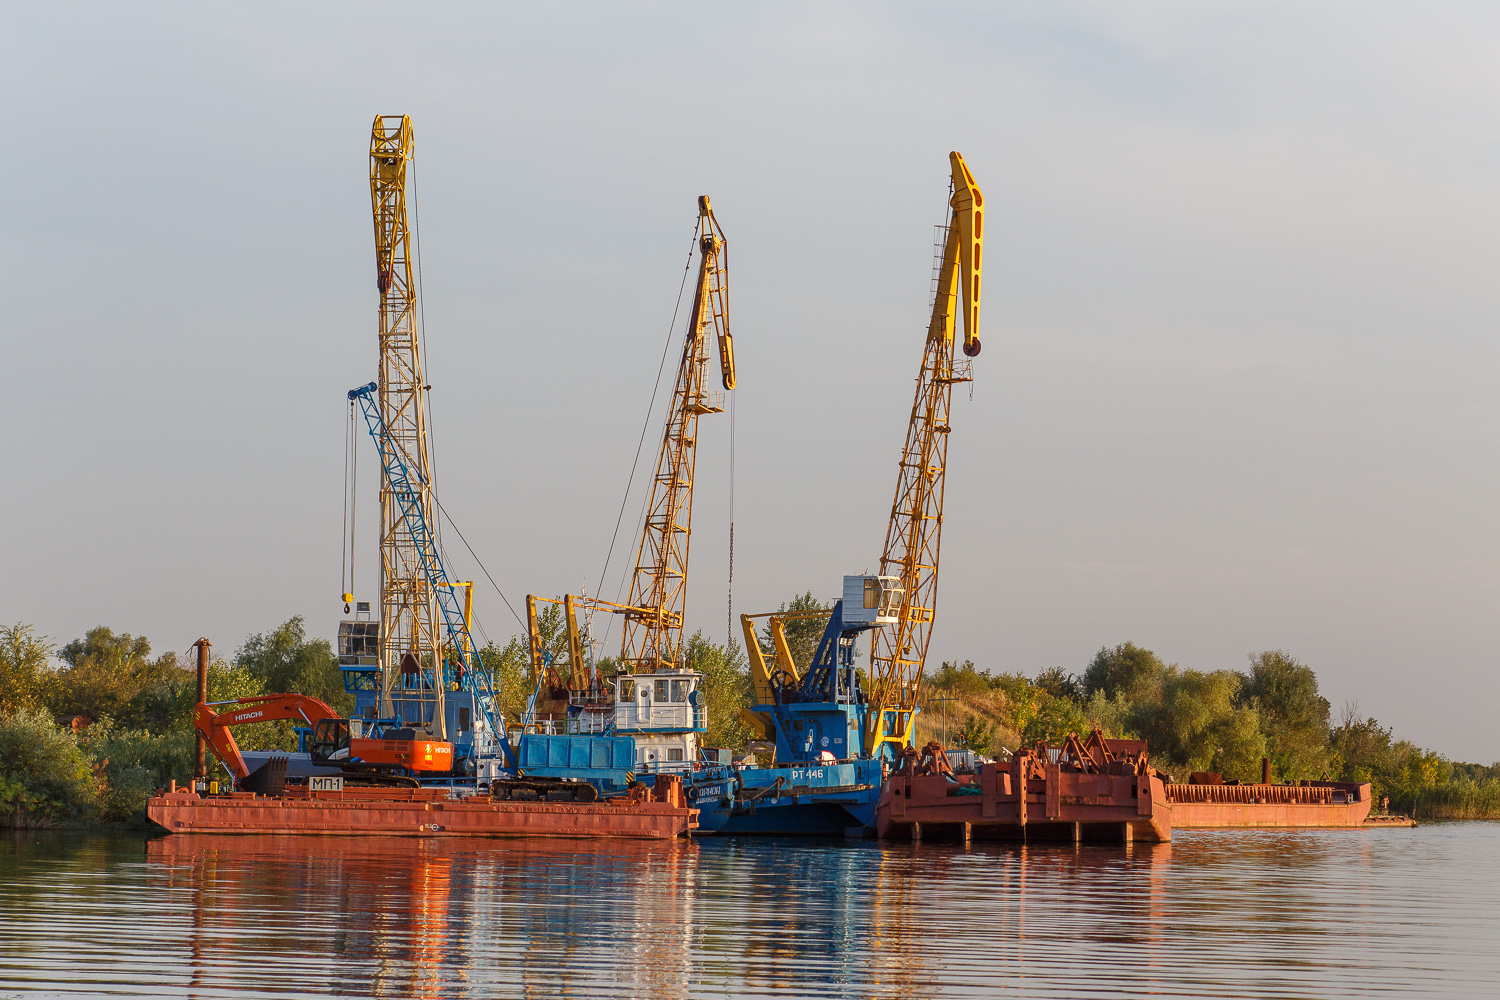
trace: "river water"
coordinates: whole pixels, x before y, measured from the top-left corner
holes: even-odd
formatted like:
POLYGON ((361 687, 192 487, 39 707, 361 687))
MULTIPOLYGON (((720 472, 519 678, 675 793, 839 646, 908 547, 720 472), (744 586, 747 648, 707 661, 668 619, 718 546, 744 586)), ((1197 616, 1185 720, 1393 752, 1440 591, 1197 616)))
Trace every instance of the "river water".
POLYGON ((32 834, 0 840, 0 996, 391 997, 1040 997, 1211 996, 1215 997, 1500 996, 1500 824, 1465 823, 1370 831, 1179 832, 1171 845, 960 845, 721 840, 664 843, 175 836, 156 839, 32 834))

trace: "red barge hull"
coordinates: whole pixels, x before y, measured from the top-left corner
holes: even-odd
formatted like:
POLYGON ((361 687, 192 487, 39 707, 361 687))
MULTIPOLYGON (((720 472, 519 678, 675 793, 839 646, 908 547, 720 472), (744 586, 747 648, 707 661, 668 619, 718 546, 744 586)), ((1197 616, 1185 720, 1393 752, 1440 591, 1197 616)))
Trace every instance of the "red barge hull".
POLYGON ((1025 767, 984 764, 975 775, 956 775, 956 783, 941 775, 911 776, 893 775, 887 781, 876 809, 877 836, 887 839, 956 839, 1037 839, 1165 842, 1171 840, 1172 814, 1160 777, 1151 774, 1093 774, 1062 771, 1057 764, 1044 765, 1044 777, 1027 776, 1025 767))
POLYGON ((667 790, 666 801, 622 798, 598 803, 495 801, 486 796, 452 797, 446 789, 359 788, 333 792, 288 788, 283 795, 265 796, 242 792, 207 797, 186 789, 158 794, 149 801, 146 814, 155 823, 173 833, 350 835, 424 837, 548 837, 669 839, 689 834, 697 825, 697 809, 687 808, 679 787, 667 790))
POLYGON ((1365 828, 1372 808, 1370 783, 1314 782, 1302 785, 1252 784, 1170 784, 1166 786, 1166 797, 1171 806, 1171 824, 1178 829, 1291 828, 1365 828))
POLYGON ((1147 763, 1144 741, 1104 739, 1097 730, 1084 742, 1071 735, 1065 748, 1022 747, 1008 764, 983 764, 975 774, 952 774, 941 750, 930 744, 918 767, 918 755, 886 781, 876 811, 876 835, 890 839, 1012 839, 1095 840, 1167 842, 1175 829, 1268 829, 1371 828, 1381 825, 1409 825, 1401 819, 1372 820, 1370 783, 1312 782, 1297 784, 1172 784, 1147 763))

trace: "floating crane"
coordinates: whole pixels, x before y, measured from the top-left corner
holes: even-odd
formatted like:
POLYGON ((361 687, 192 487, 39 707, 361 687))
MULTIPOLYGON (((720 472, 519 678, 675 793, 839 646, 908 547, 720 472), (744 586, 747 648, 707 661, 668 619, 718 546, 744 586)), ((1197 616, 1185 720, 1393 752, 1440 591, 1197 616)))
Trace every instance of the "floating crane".
MULTIPOLYGON (((379 299, 379 348, 378 409, 389 449, 410 474, 412 508, 426 527, 436 528, 432 468, 426 422, 425 382, 417 324, 417 307, 406 199, 407 167, 413 156, 413 130, 409 116, 376 116, 371 128, 370 179, 379 299)), ((437 610, 438 592, 425 569, 420 543, 388 477, 383 477, 380 493, 380 623, 381 711, 384 716, 394 715, 393 695, 404 676, 418 671, 423 661, 439 663, 443 657, 437 610)), ((428 687, 428 719, 439 736, 445 735, 444 684, 428 687)))
POLYGON ((699 807, 702 832, 781 834, 868 834, 874 830, 876 805, 886 773, 911 743, 917 692, 934 617, 951 386, 970 379, 969 362, 954 358, 956 313, 964 309, 964 355, 979 354, 978 321, 983 199, 961 155, 950 153, 952 180, 951 215, 942 233, 935 297, 878 575, 844 576, 842 597, 830 610, 741 615, 754 702, 741 715, 751 731, 774 747, 774 767, 705 771, 690 790, 699 807), (784 630, 789 622, 827 617, 822 638, 809 663, 796 664, 784 630), (855 663, 855 641, 866 631, 874 631, 869 677, 855 663), (761 651, 755 622, 769 617, 770 657, 761 651))
MULTIPOLYGON (((381 460, 380 513, 380 613, 377 621, 367 621, 367 604, 359 604, 360 620, 341 622, 339 657, 348 690, 355 694, 358 714, 393 727, 415 727, 454 744, 460 771, 498 749, 511 756, 490 678, 471 634, 472 584, 453 581, 446 570, 437 537, 437 507, 427 426, 426 385, 422 359, 406 200, 407 168, 413 157, 413 130, 409 116, 376 116, 371 129, 370 178, 379 300, 379 378, 347 393, 351 412, 358 405, 381 460)), ((344 593, 346 614, 354 595, 344 593)))
POLYGON ((735 388, 734 352, 729 328, 726 243, 707 196, 699 196, 698 243, 700 254, 698 277, 683 350, 658 457, 624 617, 621 657, 623 672, 644 673, 679 666, 685 609, 698 417, 724 410, 722 394, 709 391, 706 385, 708 356, 707 329, 711 324, 717 339, 722 384, 725 391, 735 388))
POLYGON ((880 575, 897 577, 902 593, 895 627, 878 629, 872 641, 870 711, 866 720, 866 750, 878 757, 896 758, 911 742, 918 694, 935 615, 951 397, 953 384, 970 381, 969 362, 954 359, 956 316, 961 310, 964 336, 962 352, 969 359, 980 353, 979 326, 983 225, 983 197, 960 153, 950 152, 952 187, 951 212, 938 271, 936 292, 880 565, 880 575))

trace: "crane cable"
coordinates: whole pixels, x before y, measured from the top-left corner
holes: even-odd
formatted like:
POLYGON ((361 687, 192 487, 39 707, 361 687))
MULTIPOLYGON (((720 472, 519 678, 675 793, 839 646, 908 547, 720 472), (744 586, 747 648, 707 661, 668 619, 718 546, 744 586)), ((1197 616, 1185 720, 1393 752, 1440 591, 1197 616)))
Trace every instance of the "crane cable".
POLYGON ((736 401, 737 394, 731 393, 729 403, 730 442, 729 447, 729 506, 728 556, 727 606, 726 611, 727 628, 726 637, 726 651, 734 644, 733 624, 733 600, 732 596, 734 557, 734 538, 735 518, 734 514, 735 486, 736 401))
MULTIPOLYGON (((618 537, 630 491, 633 485, 645 438, 650 428, 655 401, 658 395, 665 368, 665 363, 669 355, 687 279, 691 269, 693 252, 697 245, 698 228, 695 219, 694 234, 687 256, 677 299, 669 326, 657 377, 643 423, 631 469, 604 564, 602 568, 597 593, 604 593, 608 569, 618 537)), ((606 643, 612 620, 606 623, 604 636, 598 641, 606 643)), ((624 585, 623 575, 616 597, 617 602, 624 585)), ((645 514, 643 501, 642 519, 645 514)))
POLYGON ((341 533, 341 594, 354 594, 355 576, 355 550, 356 506, 358 493, 357 472, 357 434, 355 426, 354 402, 350 400, 349 404, 344 451, 344 468, 343 529, 341 533), (349 577, 345 586, 345 569, 349 577))

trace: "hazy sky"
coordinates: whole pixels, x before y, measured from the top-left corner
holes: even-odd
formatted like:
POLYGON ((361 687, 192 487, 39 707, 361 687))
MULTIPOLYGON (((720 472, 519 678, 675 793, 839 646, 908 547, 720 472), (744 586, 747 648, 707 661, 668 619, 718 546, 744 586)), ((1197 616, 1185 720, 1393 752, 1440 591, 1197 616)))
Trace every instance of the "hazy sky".
MULTIPOLYGON (((734 609, 768 611, 799 591, 834 596, 842 574, 876 567, 926 321, 933 225, 944 218, 949 149, 962 150, 988 201, 983 343, 972 394, 955 399, 940 606, 931 660, 966 657, 991 670, 1082 669, 1096 649, 1131 639, 1186 667, 1244 669, 1249 652, 1281 647, 1315 668, 1335 710, 1351 699, 1402 735, 1459 759, 1499 759, 1496 607, 1500 597, 1496 259, 1500 241, 1500 11, 1489 5, 768 5, 226 5, 6 5, 0 43, 7 205, 0 217, 4 280, 0 614, 65 642, 100 622, 178 651, 204 633, 224 652, 295 614, 326 636, 338 622, 344 391, 374 376, 378 347, 366 145, 373 115, 409 113, 415 122, 429 368, 440 496, 510 599, 596 586, 681 281, 700 193, 710 194, 728 238, 738 370, 734 609)), ((726 628, 729 421, 703 419, 688 622, 722 641, 726 628)), ((517 624, 487 584, 476 596, 485 632, 503 641, 517 624)), ((360 548, 361 597, 373 594, 374 537, 360 548)), ((360 516, 374 525, 374 480, 366 481, 360 516)))

